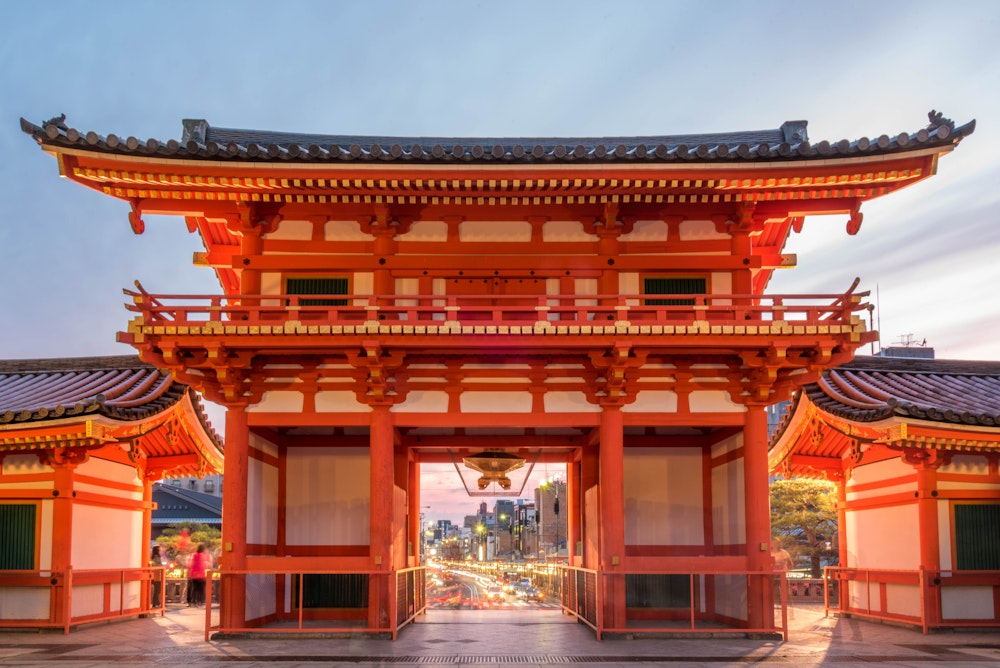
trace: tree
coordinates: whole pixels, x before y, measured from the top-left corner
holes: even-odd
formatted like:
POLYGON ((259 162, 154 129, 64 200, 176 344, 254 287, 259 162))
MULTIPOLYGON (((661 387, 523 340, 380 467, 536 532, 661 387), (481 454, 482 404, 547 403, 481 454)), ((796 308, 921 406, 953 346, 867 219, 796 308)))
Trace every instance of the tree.
POLYGON ((221 544, 221 530, 204 524, 193 522, 180 522, 170 524, 156 540, 166 557, 173 562, 183 563, 183 558, 200 544, 204 544, 207 550, 214 555, 221 544), (183 530, 187 530, 186 538, 182 539, 183 530))
POLYGON ((795 562, 809 559, 812 577, 821 577, 821 557, 836 555, 836 540, 838 525, 836 484, 828 481, 803 478, 777 479, 770 488, 772 538, 787 549, 795 562))

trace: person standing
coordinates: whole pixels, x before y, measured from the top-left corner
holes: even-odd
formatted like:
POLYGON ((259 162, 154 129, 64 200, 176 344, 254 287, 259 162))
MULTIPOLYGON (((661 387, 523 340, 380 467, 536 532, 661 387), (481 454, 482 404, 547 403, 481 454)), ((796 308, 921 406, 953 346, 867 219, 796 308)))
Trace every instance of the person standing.
MULTIPOLYGON (((151 608, 158 608, 162 607, 161 603, 162 587, 162 571, 157 570, 152 573, 151 586, 151 608)), ((161 553, 161 549, 159 545, 154 545, 152 548, 148 566, 158 569, 162 568, 163 564, 161 553)))
POLYGON ((209 555, 206 550, 204 544, 198 544, 196 551, 192 554, 188 570, 189 605, 201 606, 205 603, 206 574, 208 569, 211 565, 209 555))

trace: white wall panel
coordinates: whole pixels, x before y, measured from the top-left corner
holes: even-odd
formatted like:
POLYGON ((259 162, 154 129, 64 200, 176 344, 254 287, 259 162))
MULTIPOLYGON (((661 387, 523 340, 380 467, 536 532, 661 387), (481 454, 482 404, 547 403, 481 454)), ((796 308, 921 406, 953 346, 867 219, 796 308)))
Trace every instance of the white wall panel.
POLYGON ((625 524, 625 541, 627 545, 704 545, 704 534, 702 453, 699 448, 625 448, 624 453, 625 524))
POLYGON ((370 541, 370 471, 369 452, 367 448, 289 448, 287 452, 286 517, 286 539, 289 545, 367 545, 370 541))

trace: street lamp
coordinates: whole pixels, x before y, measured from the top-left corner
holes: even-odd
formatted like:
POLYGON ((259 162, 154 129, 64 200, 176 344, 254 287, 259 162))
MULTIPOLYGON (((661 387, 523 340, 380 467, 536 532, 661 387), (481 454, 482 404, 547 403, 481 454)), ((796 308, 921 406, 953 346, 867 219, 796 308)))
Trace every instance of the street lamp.
POLYGON ((484 561, 484 552, 485 526, 481 523, 476 525, 476 531, 478 535, 477 559, 480 561, 484 561))

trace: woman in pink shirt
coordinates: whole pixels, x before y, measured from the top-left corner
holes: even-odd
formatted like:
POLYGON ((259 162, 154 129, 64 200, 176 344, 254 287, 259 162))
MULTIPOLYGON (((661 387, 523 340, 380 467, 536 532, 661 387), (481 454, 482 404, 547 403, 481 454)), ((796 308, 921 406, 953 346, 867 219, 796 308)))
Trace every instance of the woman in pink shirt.
POLYGON ((206 575, 207 570, 210 566, 210 555, 206 552, 204 544, 199 544, 195 553, 192 555, 188 569, 189 589, 191 590, 190 601, 190 605, 203 605, 205 601, 206 575))

